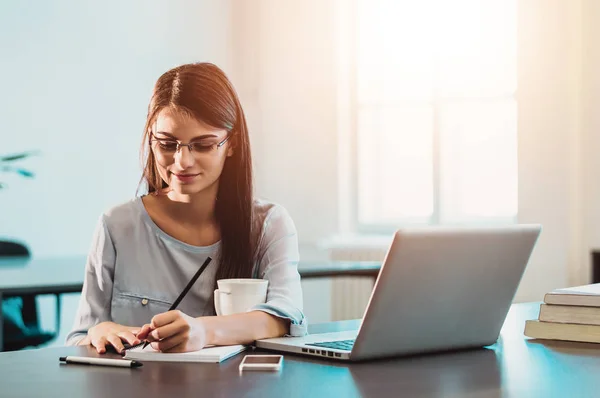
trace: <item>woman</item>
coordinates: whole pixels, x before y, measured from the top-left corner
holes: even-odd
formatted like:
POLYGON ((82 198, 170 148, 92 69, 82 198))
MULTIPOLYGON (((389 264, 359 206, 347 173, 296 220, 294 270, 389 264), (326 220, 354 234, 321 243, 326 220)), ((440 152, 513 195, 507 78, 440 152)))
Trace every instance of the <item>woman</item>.
POLYGON ((295 225, 283 207, 253 198, 250 146, 245 117, 235 90, 223 72, 209 62, 183 65, 166 72, 156 82, 150 104, 142 144, 142 154, 145 164, 142 180, 147 184, 148 194, 111 209, 100 217, 87 263, 83 289, 74 328, 67 338, 67 344, 93 345, 100 354, 110 346, 123 353, 124 343, 137 344, 143 340, 151 341, 153 348, 161 351, 178 352, 198 350, 207 345, 245 344, 260 338, 306 334, 306 323, 302 311, 302 294, 298 270, 298 245, 295 225), (227 278, 263 278, 269 281, 266 302, 245 313, 214 317, 213 294, 217 280, 227 278), (168 311, 169 307, 208 256, 214 258, 175 311, 168 311))

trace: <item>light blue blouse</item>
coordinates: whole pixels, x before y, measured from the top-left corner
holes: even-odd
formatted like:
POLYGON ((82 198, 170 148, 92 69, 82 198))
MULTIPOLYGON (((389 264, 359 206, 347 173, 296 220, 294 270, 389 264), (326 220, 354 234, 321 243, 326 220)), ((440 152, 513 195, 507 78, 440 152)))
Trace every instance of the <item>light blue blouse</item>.
MULTIPOLYGON (((220 242, 204 247, 190 245, 176 239, 164 232, 152 221, 139 197, 111 209, 100 217, 86 265, 83 288, 73 328, 66 340, 66 345, 75 345, 85 336, 89 328, 103 321, 110 321, 129 326, 141 326, 149 322, 154 315, 167 311, 191 278, 209 255, 213 260, 177 308, 193 317, 214 315, 213 292, 213 282, 219 262, 220 242)), ((266 303, 255 306, 250 311, 259 310, 291 321, 289 335, 302 336, 306 334, 307 323, 302 311, 303 299, 298 268, 299 254, 296 228, 290 216, 282 206, 258 200, 254 202, 257 221, 263 225, 253 274, 253 278, 260 278, 269 280, 266 303)))

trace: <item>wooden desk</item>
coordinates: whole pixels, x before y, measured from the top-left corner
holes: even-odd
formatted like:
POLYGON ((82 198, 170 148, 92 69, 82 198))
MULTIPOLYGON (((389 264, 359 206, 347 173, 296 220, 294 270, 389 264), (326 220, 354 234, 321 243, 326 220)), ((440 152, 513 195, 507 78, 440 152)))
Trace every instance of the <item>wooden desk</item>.
MULTIPOLYGON (((522 334, 525 320, 537 318, 539 303, 513 304, 505 322, 498 342, 489 348, 451 353, 384 360, 352 364, 323 359, 315 359, 286 354, 282 371, 278 373, 257 372, 240 374, 237 369, 243 355, 236 356, 220 364, 185 364, 148 362, 141 368, 132 370, 116 368, 60 365, 57 357, 64 355, 96 355, 93 350, 83 347, 48 348, 36 350, 0 353, 0 395, 14 397, 99 397, 114 396, 151 398, 176 396, 269 397, 399 397, 545 397, 589 397, 598 395, 598 375, 600 371, 600 345, 562 342, 542 342, 525 338, 522 334)), ((310 332, 343 329, 354 326, 353 321, 310 326, 310 332)))
MULTIPOLYGON (((4 297, 18 296, 25 294, 52 294, 75 293, 81 292, 83 284, 84 271, 86 256, 73 256, 71 257, 37 258, 18 258, 0 259, 0 303, 4 297)), ((324 261, 326 262, 301 262, 298 267, 302 280, 318 278, 344 276, 366 276, 375 280, 378 275, 380 264, 371 262, 344 262, 337 263, 324 261)), ((0 306, 0 351, 2 351, 2 342, 3 316, 0 306)))

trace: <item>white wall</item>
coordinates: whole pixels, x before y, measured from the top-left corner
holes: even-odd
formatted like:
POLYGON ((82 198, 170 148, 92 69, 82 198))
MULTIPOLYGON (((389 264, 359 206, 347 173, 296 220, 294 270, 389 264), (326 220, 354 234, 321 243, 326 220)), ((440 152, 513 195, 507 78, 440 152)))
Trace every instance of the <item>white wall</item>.
POLYGON ((300 2, 273 0, 255 0, 251 2, 237 2, 234 12, 236 34, 233 78, 240 93, 250 124, 258 195, 284 203, 295 220, 301 244, 309 246, 337 231, 337 162, 336 83, 333 0, 312 0, 300 2))
MULTIPOLYGON (((249 122, 256 177, 256 191, 259 196, 281 203, 288 209, 297 226, 301 251, 301 260, 323 259, 327 255, 314 249, 319 241, 336 233, 338 228, 337 153, 337 123, 334 7, 334 0, 283 1, 275 0, 236 1, 234 9, 234 63, 232 78, 240 95, 249 122)), ((306 315, 310 322, 322 322, 331 320, 330 282, 326 280, 303 281, 306 315)))
POLYGON ((578 2, 536 0, 519 3, 519 79, 518 83, 519 185, 519 221, 543 224, 543 231, 517 295, 517 300, 541 300, 545 291, 569 285, 569 266, 574 267, 580 266, 580 201, 580 184, 581 162, 580 155, 579 97, 581 60, 578 50, 581 39, 579 33, 581 18, 578 2))
POLYGON ((160 74, 177 64, 196 61, 213 61, 229 73, 232 65, 231 28, 231 1, 210 1, 184 0, 164 2, 156 0, 118 1, 81 1, 53 0, 29 2, 10 1, 0 3, 0 85, 2 92, 0 99, 0 154, 33 149, 41 151, 41 155, 21 163, 38 173, 34 181, 0 175, 10 185, 8 190, 0 191, 0 235, 26 240, 35 255, 42 256, 87 253, 96 220, 105 209, 133 197, 141 174, 138 153, 148 104, 153 84, 160 74))
POLYGON ((588 276, 590 259, 589 254, 592 249, 600 250, 600 43, 598 39, 600 35, 600 2, 593 0, 582 0, 583 13, 582 38, 583 81, 585 82, 582 87, 582 120, 583 136, 582 140, 583 172, 583 214, 582 219, 584 238, 582 247, 584 254, 582 275, 588 276))
POLYGON ((589 283, 591 279, 590 250, 600 248, 600 119, 597 110, 600 106, 600 47, 599 38, 600 3, 595 0, 584 0, 551 2, 537 0, 520 3, 520 77, 519 81, 520 179, 520 221, 541 221, 544 225, 542 239, 523 282, 519 298, 526 300, 540 300, 546 291, 555 288, 589 283))

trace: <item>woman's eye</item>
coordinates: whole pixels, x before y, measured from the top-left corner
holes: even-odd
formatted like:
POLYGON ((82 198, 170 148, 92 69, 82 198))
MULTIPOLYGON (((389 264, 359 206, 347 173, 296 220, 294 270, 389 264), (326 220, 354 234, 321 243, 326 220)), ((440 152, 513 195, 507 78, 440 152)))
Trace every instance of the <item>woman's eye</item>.
POLYGON ((194 151, 199 152, 207 152, 211 150, 213 146, 213 144, 201 143, 193 143, 192 146, 194 151))
POLYGON ((170 150, 175 151, 177 148, 177 143, 175 142, 163 141, 159 141, 159 145, 161 149, 170 150))

